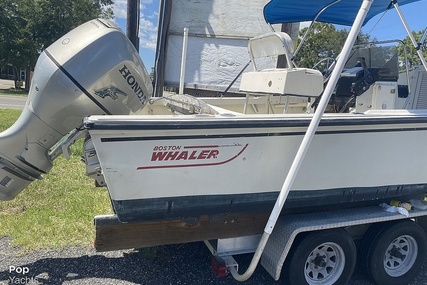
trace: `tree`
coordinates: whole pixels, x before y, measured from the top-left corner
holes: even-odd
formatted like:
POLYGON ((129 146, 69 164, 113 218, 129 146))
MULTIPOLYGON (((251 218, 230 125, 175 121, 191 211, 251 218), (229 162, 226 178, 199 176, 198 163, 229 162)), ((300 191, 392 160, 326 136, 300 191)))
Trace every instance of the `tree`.
POLYGON ((25 15, 28 10, 27 5, 29 4, 22 0, 22 3, 9 0, 0 0, 0 56, 0 65, 12 64, 14 67, 15 79, 17 75, 17 67, 26 66, 28 61, 29 53, 34 44, 29 38, 28 30, 26 29, 27 21, 25 15))
POLYGON ((43 11, 42 15, 36 19, 34 19, 34 31, 39 41, 40 48, 46 48, 60 37, 72 29, 89 20, 100 17, 105 18, 112 18, 113 14, 111 6, 114 2, 111 0, 75 0, 71 1, 55 0, 38 0, 37 5, 40 11, 43 11))
MULTIPOLYGON (((420 58, 419 58, 415 48, 410 39, 408 35, 403 41, 405 46, 406 46, 409 66, 420 65, 421 63, 420 58)), ((404 66, 406 63, 405 58, 404 47, 402 43, 399 43, 398 48, 399 57, 400 63, 401 61, 404 66)), ((416 32, 412 32, 412 33, 415 38, 417 42, 419 42, 424 32, 424 30, 423 30, 416 32)), ((425 46, 427 43, 421 43, 424 44, 424 48, 422 49, 424 57, 425 58, 427 59, 427 49, 425 46)))
POLYGON ((113 0, 33 0, 0 0, 0 65, 12 64, 15 68, 26 67, 28 71, 33 70, 37 59, 40 53, 60 37, 77 26, 91 19, 99 17, 108 18, 113 18, 113 12, 112 8, 113 0))
MULTIPOLYGON (((332 24, 315 22, 303 46, 295 57, 295 61, 299 67, 313 68, 315 65, 323 60, 324 65, 328 63, 327 58, 334 59, 339 55, 349 32, 344 29, 339 30, 332 24)), ((365 42, 369 41, 369 36, 365 34, 360 34, 358 40, 360 42, 365 42)), ((306 32, 308 28, 303 28, 299 34, 300 38, 298 44, 300 43, 302 37, 306 32)), ((317 66, 320 71, 323 66, 317 66)))

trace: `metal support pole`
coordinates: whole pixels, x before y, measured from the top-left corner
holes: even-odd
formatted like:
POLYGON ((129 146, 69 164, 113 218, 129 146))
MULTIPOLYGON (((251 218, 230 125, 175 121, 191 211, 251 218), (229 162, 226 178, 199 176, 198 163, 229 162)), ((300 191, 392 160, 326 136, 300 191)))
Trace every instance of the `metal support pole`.
POLYGON ((127 0, 127 19, 126 34, 129 39, 132 43, 138 52, 139 50, 139 29, 140 7, 140 0, 127 0))
POLYGON ((419 44, 419 48, 423 47, 422 46, 423 44, 424 46, 427 35, 427 27, 426 27, 422 36, 421 37, 419 44))
POLYGON ((319 124, 324 112, 326 108, 338 79, 348 57, 368 12, 373 1, 374 0, 364 0, 359 10, 345 43, 340 56, 333 71, 330 79, 325 89, 324 93, 317 109, 310 123, 306 133, 296 155, 281 189, 279 196, 271 213, 263 234, 249 266, 246 272, 241 275, 237 272, 235 268, 231 267, 230 270, 234 278, 239 281, 246 281, 253 273, 260 259, 269 238, 273 230, 294 181, 319 124))
POLYGON ((398 4, 397 5, 397 0, 393 0, 392 3, 397 12, 406 31, 412 43, 415 48, 419 58, 420 58, 421 62, 424 67, 424 68, 427 72, 427 63, 422 53, 422 51, 419 47, 418 44, 415 39, 402 13, 398 4))
POLYGON ((179 94, 184 94, 184 89, 185 73, 186 61, 187 53, 188 33, 188 28, 184 28, 183 39, 182 53, 181 64, 180 76, 179 87, 179 94))

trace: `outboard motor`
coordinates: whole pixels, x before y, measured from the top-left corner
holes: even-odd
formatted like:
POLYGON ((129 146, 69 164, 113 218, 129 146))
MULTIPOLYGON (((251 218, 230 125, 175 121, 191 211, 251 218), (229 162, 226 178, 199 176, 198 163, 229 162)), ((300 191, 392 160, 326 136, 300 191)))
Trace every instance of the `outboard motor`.
POLYGON ((89 115, 136 114, 143 109, 152 94, 152 84, 148 74, 135 48, 119 28, 109 20, 97 19, 83 24, 62 37, 45 50, 40 56, 36 65, 26 106, 19 118, 10 128, 0 134, 0 200, 12 200, 17 194, 33 181, 40 178, 52 168, 52 160, 49 155, 49 150, 70 131, 80 126, 84 117, 89 115))

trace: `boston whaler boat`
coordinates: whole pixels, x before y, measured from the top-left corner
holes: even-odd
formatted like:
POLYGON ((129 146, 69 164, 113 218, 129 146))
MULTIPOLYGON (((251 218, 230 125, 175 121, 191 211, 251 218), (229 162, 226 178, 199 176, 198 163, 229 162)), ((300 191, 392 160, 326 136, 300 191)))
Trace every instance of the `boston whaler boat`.
MULTIPOLYGON (((179 219, 253 212, 269 213, 276 204, 266 229, 270 234, 280 213, 298 213, 375 204, 394 199, 407 200, 427 193, 427 152, 423 151, 427 143, 427 112, 422 104, 427 97, 427 65, 421 51, 426 32, 417 44, 423 67, 400 73, 397 54, 378 52, 380 45, 371 44, 351 50, 362 25, 377 14, 393 7, 401 14, 397 3, 384 0, 299 1, 273 0, 264 7, 264 18, 270 24, 313 20, 344 25, 353 25, 342 52, 327 72, 295 67, 293 41, 284 32, 272 32, 249 40, 248 49, 253 71, 243 73, 240 86, 243 97, 197 98, 183 94, 165 93, 163 97, 152 97, 152 83, 138 54, 122 32, 111 22, 99 19, 91 21, 66 34, 42 53, 37 63, 27 104, 19 119, 11 128, 0 134, 0 200, 11 200, 30 183, 49 171, 55 158, 62 153, 68 155, 68 147, 78 139, 85 138, 84 155, 88 175, 94 178, 98 185, 107 187, 117 219, 122 223, 179 219), (287 60, 287 68, 258 69, 257 59, 284 54, 287 60)), ((403 5, 416 1, 403 0, 398 4, 403 5)))
MULTIPOLYGON (((242 110, 252 108, 246 101, 254 97, 278 97, 288 95, 311 97, 312 103, 323 91, 323 77, 319 71, 300 68, 271 69, 244 73, 239 89, 250 94, 245 98, 241 98, 240 113, 222 108, 228 106, 218 104, 201 107, 198 115, 193 109, 203 103, 181 100, 177 94, 164 99, 152 98, 148 76, 141 80, 137 74, 145 74, 132 68, 133 62, 112 62, 112 68, 95 83, 90 82, 84 87, 98 105, 96 113, 118 113, 107 104, 116 106, 121 100, 131 113, 137 113, 147 104, 142 111, 150 114, 134 116, 90 116, 85 119, 83 133, 89 132, 90 138, 86 142, 86 161, 92 168, 99 183, 107 186, 117 217, 123 222, 176 218, 209 214, 255 211, 267 211, 271 209, 313 115, 309 114, 282 114, 286 104, 276 104, 275 114, 245 114, 242 110), (175 113, 187 113, 195 115, 171 115, 171 111, 175 113), (107 89, 106 95, 96 96, 102 91, 107 89)), ((397 55, 379 59, 367 58, 375 47, 369 50, 357 51, 347 64, 354 67, 344 71, 335 89, 334 102, 340 110, 354 93, 358 98, 352 113, 329 113, 324 115, 288 198, 285 211, 301 210, 308 211, 327 207, 346 206, 350 203, 375 201, 423 193, 427 191, 426 157, 421 150, 427 139, 427 113, 419 110, 392 110, 404 96, 399 95, 397 55), (357 65, 357 59, 366 54, 364 63, 378 64, 364 68, 357 65), (373 77, 368 83, 367 76, 373 77)), ((248 46, 253 63, 258 57, 283 52, 290 59, 292 41, 283 33, 272 33, 251 40, 248 46)), ((96 26, 91 22, 65 36, 72 43, 75 37, 82 38, 80 29, 87 30, 104 40, 99 34, 116 34, 117 30, 100 23, 96 26)), ((55 60, 74 78, 87 76, 76 74, 53 44, 45 53, 48 58, 55 60)), ((287 21, 289 12, 276 21, 272 1, 264 10, 268 22, 287 21)), ((330 9, 333 16, 336 9, 349 8, 348 4, 342 1, 331 7, 319 16, 318 21, 330 9)), ((342 14, 343 20, 326 18, 327 21, 349 24, 348 17, 342 14)), ((386 5, 380 1, 373 4, 373 11, 383 10, 386 5)), ((91 48, 98 49, 98 40, 89 44, 91 48)), ((56 44, 63 46, 61 38, 56 44)))

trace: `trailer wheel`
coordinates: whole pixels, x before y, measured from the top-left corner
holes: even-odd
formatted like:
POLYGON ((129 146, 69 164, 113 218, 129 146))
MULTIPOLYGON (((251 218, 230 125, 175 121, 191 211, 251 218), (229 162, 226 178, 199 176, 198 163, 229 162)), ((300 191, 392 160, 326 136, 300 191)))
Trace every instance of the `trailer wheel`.
POLYGON ((360 257, 365 260, 364 266, 369 278, 377 284, 382 285, 386 285, 390 284, 397 285, 402 285, 410 283, 418 274, 424 261, 426 254, 427 245, 425 232, 419 225, 409 219, 395 223, 388 223, 387 226, 379 225, 377 231, 373 230, 371 236, 373 239, 367 236, 362 244, 366 248, 361 250, 367 255, 360 257))
POLYGON ((352 238, 344 229, 335 229, 313 232, 303 236, 294 243, 285 265, 286 276, 288 277, 287 284, 331 285, 334 284, 346 284, 351 277, 356 263, 356 248, 352 238))

